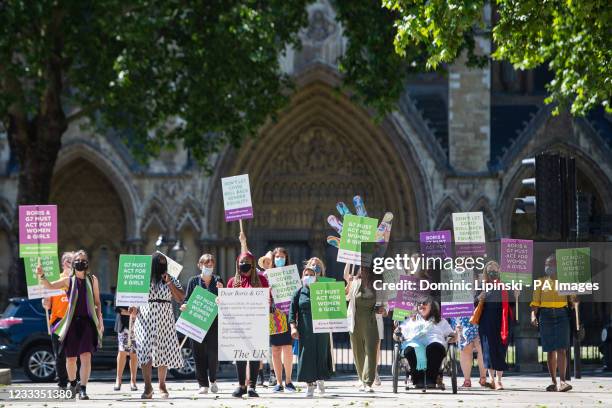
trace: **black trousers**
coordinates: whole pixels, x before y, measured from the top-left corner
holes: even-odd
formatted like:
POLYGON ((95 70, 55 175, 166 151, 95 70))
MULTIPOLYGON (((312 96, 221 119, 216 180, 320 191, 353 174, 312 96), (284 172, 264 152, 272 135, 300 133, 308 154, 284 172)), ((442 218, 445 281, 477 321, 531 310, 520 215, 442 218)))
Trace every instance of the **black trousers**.
MULTIPOLYGON (((446 355, 446 348, 440 343, 435 342, 430 344, 426 347, 427 367, 426 372, 428 384, 436 384, 437 379, 442 362, 446 355)), ((425 372, 416 370, 417 362, 416 354, 412 346, 408 346, 404 351, 404 355, 407 359, 410 366, 413 383, 418 384, 422 384, 424 380, 423 376, 425 372)))
POLYGON ((209 331, 201 344, 191 339, 191 345, 195 362, 196 370, 196 377, 200 387, 209 387, 211 382, 216 382, 217 378, 218 360, 218 344, 217 333, 210 333, 209 331))
POLYGON ((55 361, 56 377, 58 382, 58 386, 62 387, 66 387, 68 383, 68 377, 66 365, 66 358, 65 353, 62 347, 60 347, 59 339, 58 335, 52 334, 52 345, 54 354, 56 359, 55 361))
MULTIPOLYGON (((255 389, 259 370, 260 361, 258 360, 248 361, 249 365, 249 388, 255 389)), ((239 384, 241 387, 245 386, 246 380, 246 369, 247 361, 236 361, 236 366, 239 384)))

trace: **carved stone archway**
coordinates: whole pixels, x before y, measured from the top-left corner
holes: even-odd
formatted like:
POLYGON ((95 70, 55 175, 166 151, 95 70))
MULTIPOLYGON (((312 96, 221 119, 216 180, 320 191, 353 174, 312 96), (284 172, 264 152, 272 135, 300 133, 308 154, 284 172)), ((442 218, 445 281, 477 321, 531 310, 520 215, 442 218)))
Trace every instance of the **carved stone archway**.
POLYGON ((108 292, 112 286, 116 285, 117 260, 124 249, 126 237, 125 225, 127 221, 121 198, 113 184, 104 173, 91 162, 82 158, 75 159, 58 169, 53 175, 50 202, 58 205, 60 251, 83 249, 89 252, 91 269, 98 278, 100 282, 101 291, 108 292))
POLYGON ((369 114, 323 81, 314 81, 303 86, 293 98, 290 108, 281 114, 276 122, 270 122, 262 129, 258 138, 246 142, 239 151, 232 150, 225 152, 217 166, 210 197, 207 220, 211 220, 208 229, 215 238, 210 246, 226 246, 218 253, 222 266, 232 269, 239 223, 224 223, 220 177, 249 173, 254 210, 254 220, 245 224, 251 250, 259 254, 268 249, 271 242, 298 241, 307 243, 311 250, 310 255, 324 256, 327 250, 326 236, 334 233, 325 220, 329 214, 336 214, 336 202, 343 201, 352 208, 352 197, 357 194, 363 197, 370 216, 380 219, 387 210, 394 213, 392 240, 415 239, 418 229, 415 186, 411 184, 407 163, 414 159, 402 155, 389 135, 373 122, 369 114))

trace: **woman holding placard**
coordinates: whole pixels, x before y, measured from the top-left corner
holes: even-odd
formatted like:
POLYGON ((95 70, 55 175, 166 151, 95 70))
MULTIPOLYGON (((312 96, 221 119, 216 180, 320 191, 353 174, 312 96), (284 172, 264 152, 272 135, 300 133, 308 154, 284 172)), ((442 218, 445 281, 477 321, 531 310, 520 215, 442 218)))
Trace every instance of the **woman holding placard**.
MULTIPOLYGON (((511 329, 510 327, 514 320, 513 313, 513 307, 510 302, 508 291, 504 290, 492 290, 481 293, 478 297, 479 302, 483 302, 483 308, 479 323, 479 333, 483 354, 484 366, 488 370, 490 378, 490 382, 484 383, 489 387, 498 390, 503 390, 502 380, 503 372, 507 370, 506 356, 511 329)), ((499 281, 500 265, 495 261, 488 261, 483 268, 484 283, 494 283, 499 281)))
MULTIPOLYGON (((218 365, 218 319, 216 316, 203 341, 200 343, 191 338, 191 346, 195 362, 196 374, 200 394, 207 394, 210 386, 211 393, 218 393, 218 386, 216 382, 218 365)), ((200 257, 198 267, 201 272, 200 274, 191 278, 188 283, 184 302, 179 309, 184 312, 187 307, 187 303, 195 288, 199 286, 218 297, 218 288, 224 287, 213 274, 215 263, 214 258, 212 254, 205 254, 200 257)))
POLYGON ((37 266, 37 274, 42 285, 48 289, 60 289, 68 287, 69 301, 67 313, 53 329, 58 336, 66 356, 66 363, 72 396, 76 396, 77 386, 76 374, 78 357, 81 363, 80 374, 79 398, 85 400, 89 399, 85 389, 91 372, 91 355, 102 345, 103 322, 98 281, 89 271, 88 255, 83 249, 74 253, 72 264, 72 273, 70 277, 64 277, 51 283, 46 279, 41 266, 37 266))
MULTIPOLYGON (((296 389, 292 382, 293 355, 292 350, 292 338, 288 329, 284 332, 270 335, 270 342, 271 346, 273 367, 277 383, 273 389, 274 392, 283 392, 284 388, 291 392, 295 392, 296 389), (285 387, 283 388, 282 378, 283 372, 283 367, 285 375, 285 387)), ((272 252, 274 267, 283 267, 290 264, 288 251, 285 248, 277 247, 272 252)), ((279 321, 284 320, 286 325, 287 315, 273 305, 271 311, 273 321, 279 321)))
POLYGON ((384 309, 377 301, 377 293, 374 289, 374 276, 371 269, 360 267, 357 276, 351 274, 351 264, 345 264, 344 278, 347 284, 346 289, 347 298, 349 302, 348 309, 349 331, 354 360, 360 384, 359 391, 375 392, 372 386, 376 378, 377 352, 380 342, 376 314, 384 314, 384 309))
POLYGON ((545 390, 551 392, 557 391, 564 392, 571 390, 572 386, 566 382, 566 350, 570 345, 570 323, 567 296, 561 296, 554 288, 554 283, 557 279, 556 264, 556 258, 554 254, 545 259, 545 276, 539 279, 540 284, 534 288, 532 301, 530 305, 532 309, 531 316, 531 324, 539 328, 542 349, 547 355, 547 364, 552 383, 545 390), (559 371, 560 383, 558 386, 556 377, 557 367, 559 371))
POLYGON ((184 364, 175 327, 175 318, 171 303, 172 299, 178 302, 182 302, 184 298, 184 291, 179 281, 167 273, 167 260, 163 254, 157 252, 152 255, 151 270, 151 279, 148 304, 133 309, 133 315, 137 317, 135 327, 138 361, 142 371, 145 387, 141 399, 151 399, 153 394, 152 379, 152 368, 157 367, 159 387, 162 398, 168 398, 169 396, 165 382, 168 368, 181 368, 184 364))
POLYGON ((330 347, 330 333, 314 333, 311 309, 310 292, 310 285, 316 282, 318 276, 324 275, 324 266, 318 258, 313 258, 307 262, 302 274, 302 280, 303 286, 296 291, 293 297, 290 309, 289 322, 291 329, 291 336, 295 339, 299 339, 297 380, 308 383, 305 396, 312 399, 317 383, 320 391, 324 393, 324 385, 323 381, 329 379, 333 371, 330 347))
MULTIPOLYGON (((227 288, 269 288, 268 280, 262 275, 258 274, 255 265, 255 259, 246 246, 246 238, 242 232, 240 236, 241 245, 243 252, 237 257, 236 264, 236 271, 235 276, 229 279, 227 288)), ((248 361, 249 369, 249 383, 247 389, 247 361, 236 361, 236 364, 239 387, 233 392, 233 396, 239 398, 246 394, 250 397, 258 397, 256 390, 256 380, 258 376, 260 361, 248 361)))

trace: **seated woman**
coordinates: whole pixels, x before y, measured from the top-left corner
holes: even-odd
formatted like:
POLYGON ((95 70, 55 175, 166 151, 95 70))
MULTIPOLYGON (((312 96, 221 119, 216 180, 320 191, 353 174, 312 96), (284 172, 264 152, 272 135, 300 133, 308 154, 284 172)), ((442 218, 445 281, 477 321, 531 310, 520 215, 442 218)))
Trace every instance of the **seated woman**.
POLYGON ((456 333, 445 319, 441 319, 440 305, 430 297, 418 303, 418 313, 411 318, 405 320, 399 327, 402 336, 401 353, 408 361, 410 366, 412 382, 418 387, 422 387, 424 383, 424 373, 427 377, 426 381, 429 386, 434 387, 437 383, 439 371, 443 360, 446 355, 446 348, 449 342, 456 342, 456 333), (452 335, 451 339, 447 338, 452 335))

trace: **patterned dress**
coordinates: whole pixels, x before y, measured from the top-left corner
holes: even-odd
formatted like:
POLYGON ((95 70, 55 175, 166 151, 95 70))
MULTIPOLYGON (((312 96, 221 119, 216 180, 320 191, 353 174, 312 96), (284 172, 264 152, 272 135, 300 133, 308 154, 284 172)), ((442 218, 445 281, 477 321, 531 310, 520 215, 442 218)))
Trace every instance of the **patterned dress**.
POLYGON ((468 345, 479 337, 478 330, 478 325, 471 324, 469 321, 471 317, 457 317, 449 319, 452 328, 455 329, 459 323, 463 328, 463 332, 458 343, 459 349, 462 350, 468 345))
MULTIPOLYGON (((175 319, 171 302, 172 296, 170 289, 164 282, 151 283, 149 298, 149 303, 140 307, 138 317, 135 323, 135 332, 138 363, 142 366, 152 361, 153 367, 166 366, 170 368, 180 368, 184 366, 184 361, 180 351, 179 343, 175 327, 175 319)), ((177 279, 171 278, 176 287, 182 289, 181 283, 177 279)))

